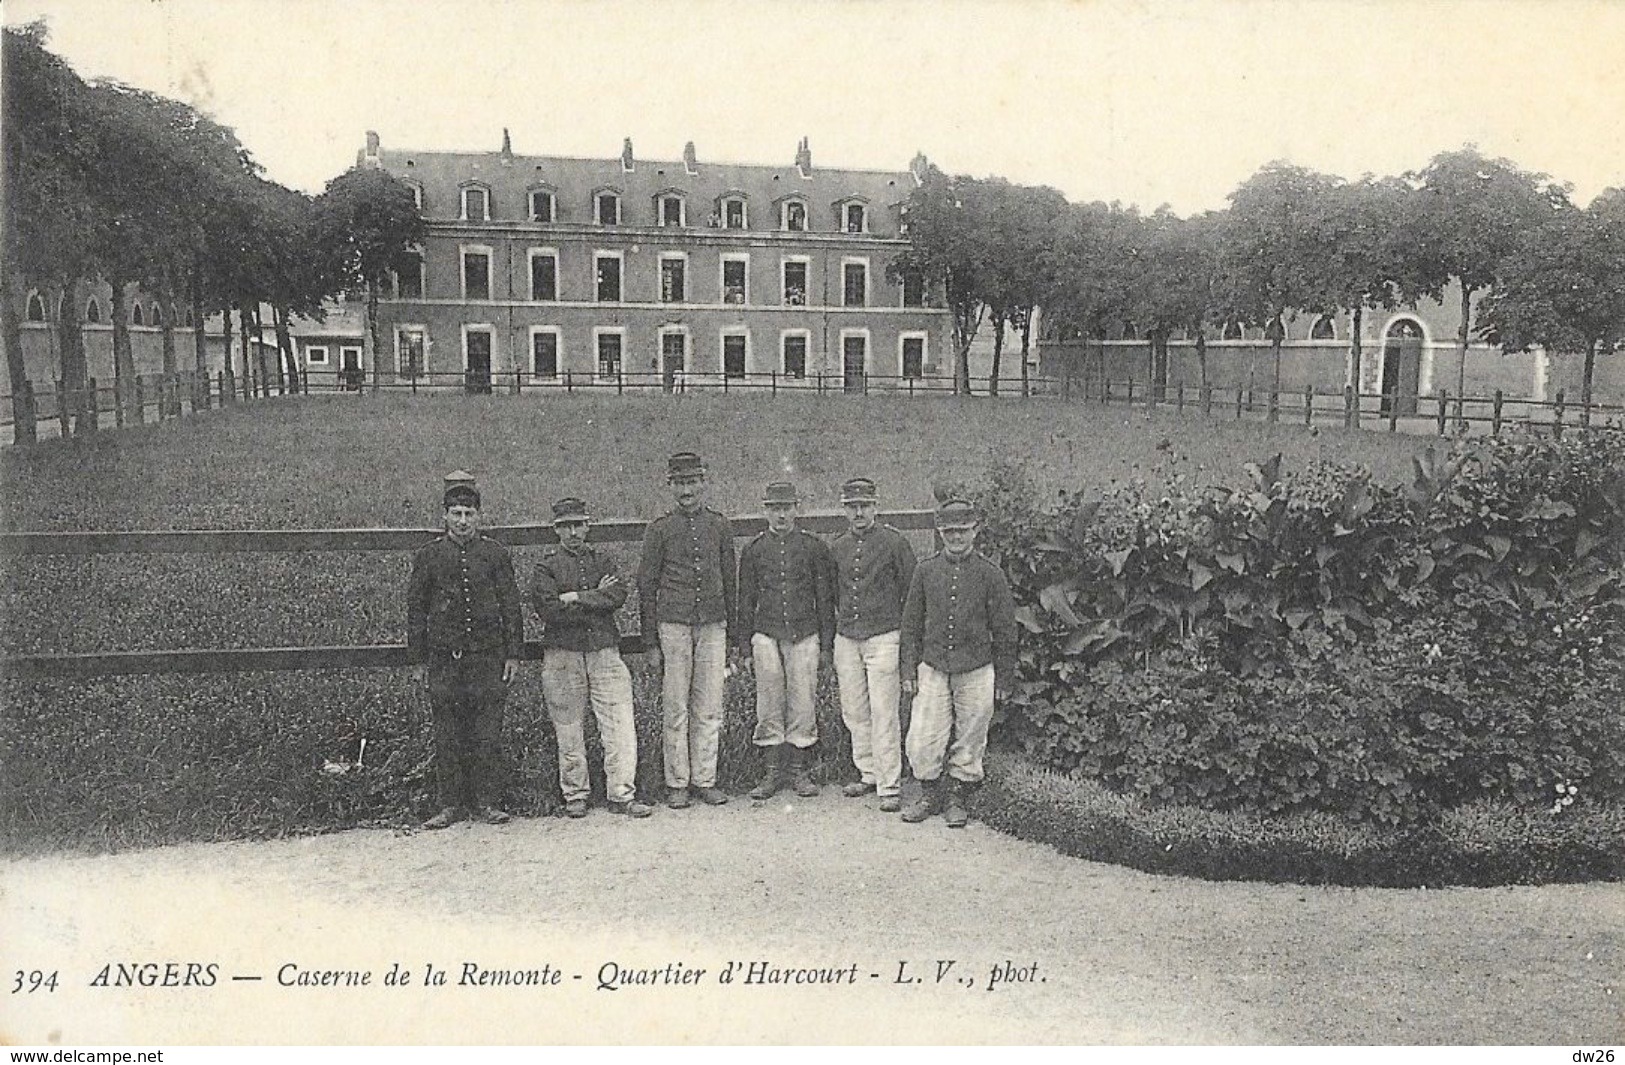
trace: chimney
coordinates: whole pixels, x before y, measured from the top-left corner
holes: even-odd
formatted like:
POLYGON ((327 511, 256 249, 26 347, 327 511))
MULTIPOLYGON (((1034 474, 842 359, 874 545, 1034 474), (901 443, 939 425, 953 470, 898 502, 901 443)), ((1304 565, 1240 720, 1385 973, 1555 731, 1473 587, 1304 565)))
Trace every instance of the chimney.
POLYGON ((687 141, 684 147, 683 154, 683 161, 686 173, 691 176, 697 174, 697 162, 695 145, 693 141, 687 141))
POLYGON ((365 136, 365 149, 358 156, 357 164, 375 168, 381 166, 380 155, 380 140, 378 132, 369 130, 365 136))
POLYGON ((812 166, 809 139, 804 136, 799 143, 796 156, 795 165, 803 178, 810 177, 812 166))
POLYGON ((635 169, 634 164, 633 147, 631 137, 626 137, 623 142, 623 147, 621 153, 621 163, 623 172, 631 173, 635 169))
POLYGON ((512 153, 510 134, 508 128, 504 126, 503 133, 501 151, 502 156, 511 157, 512 153))
POLYGON ((929 162, 925 154, 917 151, 910 163, 909 168, 915 182, 916 186, 923 185, 925 177, 929 169, 929 162))

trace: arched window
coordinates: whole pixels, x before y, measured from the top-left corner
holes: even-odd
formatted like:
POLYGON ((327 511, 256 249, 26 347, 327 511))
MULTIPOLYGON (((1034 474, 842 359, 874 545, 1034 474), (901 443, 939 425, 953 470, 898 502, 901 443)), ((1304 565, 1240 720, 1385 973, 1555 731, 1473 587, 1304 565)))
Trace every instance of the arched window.
POLYGON ((154 326, 162 326, 164 320, 161 305, 155 302, 151 307, 151 311, 150 320, 154 326))
POLYGON ((95 297, 91 297, 87 302, 85 310, 85 320, 90 323, 101 323, 101 314, 99 302, 95 297))
POLYGON ((139 302, 135 302, 132 311, 132 324, 138 326, 144 325, 144 314, 141 306, 139 302))
POLYGON ((1240 340, 1244 339, 1244 332, 1243 327, 1238 320, 1233 319, 1226 322, 1223 329, 1222 336, 1222 340, 1240 340))
POLYGON ((30 293, 27 306, 27 320, 33 322, 46 322, 46 314, 45 305, 39 293, 30 293))
POLYGON ((195 319, 194 310, 191 306, 187 306, 185 313, 185 323, 186 327, 191 328, 195 326, 195 319))
POLYGON ((1125 321, 1123 324, 1121 339, 1128 341, 1139 340, 1139 334, 1136 326, 1133 321, 1125 321))
POLYGON ((1314 323, 1311 330, 1311 339, 1318 340, 1334 340, 1336 335, 1334 319, 1329 315, 1322 314, 1314 323))

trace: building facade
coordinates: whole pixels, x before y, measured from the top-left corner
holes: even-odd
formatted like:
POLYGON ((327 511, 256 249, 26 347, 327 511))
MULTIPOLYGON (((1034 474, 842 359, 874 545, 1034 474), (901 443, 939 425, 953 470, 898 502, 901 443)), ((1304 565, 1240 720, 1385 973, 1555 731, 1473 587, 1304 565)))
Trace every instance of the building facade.
POLYGON ((379 314, 385 346, 375 365, 383 381, 417 380, 481 391, 513 381, 525 387, 614 381, 625 387, 722 386, 894 389, 951 374, 950 319, 938 295, 912 279, 892 279, 887 269, 907 243, 905 201, 924 173, 923 155, 902 172, 817 169, 803 140, 790 167, 722 164, 699 161, 691 142, 675 162, 636 158, 629 139, 618 157, 591 159, 515 155, 508 144, 487 154, 390 150, 371 132, 358 159, 388 171, 411 186, 429 229, 415 268, 398 277, 379 314))

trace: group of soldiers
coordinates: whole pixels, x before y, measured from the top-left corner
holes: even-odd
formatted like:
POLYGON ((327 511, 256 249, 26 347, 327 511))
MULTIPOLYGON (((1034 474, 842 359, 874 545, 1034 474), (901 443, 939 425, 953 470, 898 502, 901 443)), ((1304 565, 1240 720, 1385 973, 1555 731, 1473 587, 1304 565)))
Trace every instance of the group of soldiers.
MULTIPOLYGON (((800 494, 789 481, 768 483, 761 499, 769 525, 736 556, 729 519, 705 505, 706 470, 698 454, 680 451, 668 460, 667 479, 676 507, 648 525, 636 578, 648 666, 661 675, 665 795, 669 808, 725 804, 729 796, 717 786, 718 754, 731 646, 751 657, 756 688, 755 746, 762 752, 762 775, 749 797, 764 801, 786 788, 805 798, 819 793, 808 772, 808 751, 819 739, 813 694, 820 670, 834 670, 858 779, 841 787, 847 798, 877 797, 879 809, 915 824, 941 812, 952 828, 967 824, 970 794, 983 780, 983 757, 995 704, 1014 679, 1015 619, 1009 585, 1000 569, 975 551, 978 509, 963 497, 940 502, 934 516, 942 550, 920 561, 902 533, 878 521, 879 493, 875 481, 857 476, 840 487, 849 527, 829 543, 797 527, 800 494), (904 754, 919 797, 903 805, 904 754), (901 736, 900 703, 912 700, 908 736, 901 736)), ((458 475, 443 492, 445 533, 414 554, 408 593, 408 652, 428 690, 432 711, 436 776, 442 807, 424 826, 441 829, 468 817, 499 825, 511 819, 500 804, 500 734, 507 687, 517 672, 523 641, 523 606, 509 550, 480 532, 480 492, 470 479, 458 475)), ((654 811, 635 796, 636 745, 631 674, 620 653, 616 614, 628 600, 629 585, 588 539, 592 518, 585 501, 570 496, 552 504, 552 524, 560 543, 546 550, 529 586, 529 601, 543 624, 542 688, 557 740, 560 785, 567 817, 587 817, 590 790, 583 722, 590 706, 602 741, 609 811, 641 819, 654 811)))

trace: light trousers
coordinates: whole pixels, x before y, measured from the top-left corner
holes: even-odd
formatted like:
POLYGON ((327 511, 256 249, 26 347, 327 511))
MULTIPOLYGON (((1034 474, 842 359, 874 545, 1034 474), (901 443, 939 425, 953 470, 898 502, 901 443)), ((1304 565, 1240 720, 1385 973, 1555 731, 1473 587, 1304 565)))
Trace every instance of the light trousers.
POLYGON ((903 759, 900 726, 899 632, 894 630, 861 640, 852 639, 836 634, 834 656, 843 720, 850 733, 853 761, 864 783, 873 784, 879 797, 899 795, 903 759))
POLYGON ((754 744, 763 747, 776 747, 785 743, 804 750, 818 741, 814 701, 819 655, 819 639, 815 633, 798 640, 781 640, 757 632, 751 637, 756 686, 756 725, 753 737, 754 744))
POLYGON ((582 652, 547 647, 543 654, 542 681, 547 710, 557 737, 561 792, 566 802, 588 799, 589 781, 584 726, 585 714, 589 704, 595 717, 604 752, 606 799, 615 804, 633 800, 637 753, 630 672, 615 647, 582 652))
POLYGON ((726 625, 721 622, 692 625, 660 621, 658 631, 664 667, 662 683, 663 752, 667 788, 715 787, 719 742, 723 716, 723 698, 726 663, 726 625))
POLYGON ((961 673, 947 674, 923 662, 917 668, 917 690, 912 705, 912 715, 907 740, 908 759, 914 778, 924 781, 936 780, 942 775, 945 758, 948 775, 961 782, 976 783, 983 779, 983 760, 994 709, 995 670, 991 664, 961 673))

